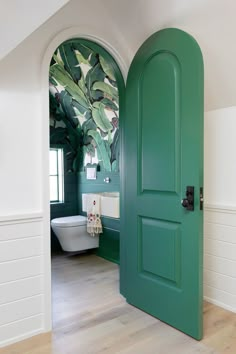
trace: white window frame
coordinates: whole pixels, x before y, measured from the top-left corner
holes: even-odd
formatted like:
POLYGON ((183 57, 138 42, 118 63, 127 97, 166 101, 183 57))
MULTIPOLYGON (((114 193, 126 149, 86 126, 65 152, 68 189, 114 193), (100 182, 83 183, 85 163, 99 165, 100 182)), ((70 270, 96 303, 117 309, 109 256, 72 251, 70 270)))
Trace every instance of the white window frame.
POLYGON ((64 156, 63 149, 61 148, 55 147, 51 147, 49 153, 52 151, 56 151, 56 173, 54 174, 50 174, 49 179, 52 176, 57 178, 57 198, 55 199, 51 199, 51 186, 50 189, 50 203, 52 204, 59 203, 63 203, 64 201, 64 156))

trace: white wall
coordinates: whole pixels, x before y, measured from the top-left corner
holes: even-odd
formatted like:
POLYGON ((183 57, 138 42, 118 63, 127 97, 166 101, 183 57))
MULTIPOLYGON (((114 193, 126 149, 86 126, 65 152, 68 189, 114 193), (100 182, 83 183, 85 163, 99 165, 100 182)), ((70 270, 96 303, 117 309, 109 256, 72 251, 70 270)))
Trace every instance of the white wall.
POLYGON ((21 44, 0 62, 0 114, 1 118, 0 127, 1 134, 0 145, 0 158, 1 164, 0 185, 2 186, 0 204, 0 215, 12 215, 33 212, 41 212, 43 208, 43 177, 46 173, 42 168, 42 164, 46 166, 47 156, 43 155, 43 148, 48 141, 48 131, 46 127, 48 123, 48 107, 42 104, 43 99, 48 96, 47 86, 49 62, 52 54, 61 41, 77 34, 83 36, 87 34, 95 38, 101 38, 105 45, 113 46, 122 59, 127 57, 122 47, 122 42, 116 30, 112 28, 112 22, 105 10, 91 0, 87 0, 78 6, 78 1, 73 1, 21 44))
MULTIPOLYGON (((0 286, 6 283, 2 305, 4 309, 4 323, 0 325, 0 346, 9 342, 32 335, 31 327, 36 332, 50 330, 50 272, 48 184, 48 125, 47 88, 47 69, 52 52, 60 42, 70 37, 82 36, 95 38, 109 48, 122 66, 124 74, 137 49, 150 34, 163 27, 178 27, 191 33, 198 41, 203 50, 205 65, 206 85, 205 103, 207 111, 236 105, 235 56, 234 33, 236 33, 236 23, 234 19, 236 3, 232 0, 227 0, 227 5, 220 0, 165 0, 167 1, 148 0, 144 3, 140 0, 102 0, 98 1, 86 0, 71 0, 66 6, 37 30, 0 62, 0 164, 1 168, 0 179, 1 192, 0 205, 1 221, 4 225, 4 234, 8 229, 4 223, 12 224, 17 217, 23 225, 25 219, 30 220, 40 214, 42 225, 37 229, 41 239, 39 249, 43 263, 40 273, 33 273, 34 283, 38 291, 37 295, 29 293, 22 293, 22 280, 12 279, 9 271, 0 286), (20 331, 11 332, 4 327, 8 322, 23 321, 28 318, 32 319, 20 331), (19 302, 21 297, 29 300, 22 301, 22 311, 17 319, 12 316, 11 303, 19 302), (25 313, 33 295, 39 300, 36 305, 37 313, 25 313), (19 299, 11 299, 11 285, 19 295, 19 299), (42 315, 41 320, 37 317, 40 312, 42 315), (6 299, 9 291, 10 302, 6 299)), ((218 147, 209 127, 208 137, 213 143, 207 147, 216 160, 213 165, 219 175, 207 171, 206 188, 207 203, 211 205, 231 204, 235 201, 229 197, 228 189, 223 188, 224 171, 230 167, 224 158, 220 158, 222 165, 216 165, 218 156, 215 152, 215 147, 219 153, 229 147, 222 130, 217 128, 220 136, 218 147)), ((32 245, 27 244, 28 231, 23 226, 23 233, 17 241, 1 240, 2 246, 6 247, 4 253, 0 253, 0 267, 12 263, 16 245, 25 249, 25 254, 20 255, 22 260, 30 258, 32 245)), ((235 173, 231 168, 227 177, 235 173)), ((38 242, 37 236, 32 234, 34 241, 38 242)), ((212 162, 212 156, 208 156, 208 160, 212 162)), ((230 124, 234 121, 231 114, 230 124)), ((213 119, 210 126, 215 126, 213 119)), ((17 232, 13 236, 17 239, 17 232)))
POLYGON ((205 175, 205 179, 204 183, 205 189, 205 199, 207 204, 221 207, 226 206, 227 208, 236 207, 236 185, 235 181, 236 175, 236 164, 234 160, 234 155, 236 151, 236 106, 222 109, 210 111, 205 113, 205 122, 204 126, 205 134, 204 147, 205 153, 204 157, 205 163, 204 167, 205 175))
POLYGON ((236 106, 212 111, 205 113, 205 121, 204 128, 205 132, 204 145, 204 177, 205 199, 204 228, 204 296, 210 301, 235 312, 236 312, 236 182, 236 165, 234 159, 236 148, 236 106))

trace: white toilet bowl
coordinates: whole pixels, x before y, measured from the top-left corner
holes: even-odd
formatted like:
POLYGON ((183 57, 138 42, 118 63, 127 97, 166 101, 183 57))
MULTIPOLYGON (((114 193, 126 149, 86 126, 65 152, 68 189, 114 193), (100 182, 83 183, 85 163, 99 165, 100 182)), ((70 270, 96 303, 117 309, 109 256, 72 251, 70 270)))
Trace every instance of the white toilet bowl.
POLYGON ((87 219, 85 216, 77 215, 75 216, 64 217, 53 219, 51 221, 51 226, 60 243, 63 250, 69 252, 80 251, 99 247, 99 237, 97 236, 93 237, 88 234, 86 230, 86 223, 87 219))

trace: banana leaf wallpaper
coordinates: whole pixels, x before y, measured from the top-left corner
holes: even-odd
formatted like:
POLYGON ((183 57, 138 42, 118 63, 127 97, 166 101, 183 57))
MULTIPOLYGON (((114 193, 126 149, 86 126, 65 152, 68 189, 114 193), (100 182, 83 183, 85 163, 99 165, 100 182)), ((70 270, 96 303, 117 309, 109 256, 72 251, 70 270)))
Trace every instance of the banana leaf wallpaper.
POLYGON ((70 171, 83 171, 86 165, 92 163, 98 164, 100 171, 115 172, 119 172, 119 108, 118 104, 119 100, 116 80, 112 63, 105 60, 105 58, 93 50, 89 41, 75 39, 64 42, 60 45, 55 52, 51 61, 49 77, 50 115, 50 145, 61 144, 65 147, 67 165, 70 171))

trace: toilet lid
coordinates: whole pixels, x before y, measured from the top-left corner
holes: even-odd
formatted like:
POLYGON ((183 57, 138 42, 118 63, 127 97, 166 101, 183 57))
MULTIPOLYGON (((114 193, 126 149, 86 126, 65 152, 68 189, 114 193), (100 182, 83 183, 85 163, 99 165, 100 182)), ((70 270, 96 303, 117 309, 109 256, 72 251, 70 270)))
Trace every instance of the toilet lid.
POLYGON ((64 227, 77 226, 86 225, 86 220, 87 218, 85 216, 77 215, 76 216, 62 217, 51 220, 51 224, 55 226, 64 227))

